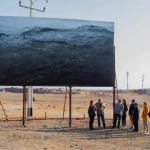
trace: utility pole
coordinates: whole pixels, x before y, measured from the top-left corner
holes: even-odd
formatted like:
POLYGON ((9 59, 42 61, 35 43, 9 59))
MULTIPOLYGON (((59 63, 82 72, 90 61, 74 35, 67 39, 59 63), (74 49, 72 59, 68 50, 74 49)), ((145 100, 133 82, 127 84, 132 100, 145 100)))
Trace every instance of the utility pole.
POLYGON ((32 8, 34 3, 33 4, 33 0, 30 0, 30 17, 34 17, 33 16, 32 8))
POLYGON ((142 91, 143 89, 143 85, 144 79, 145 77, 143 73, 142 78, 142 91))
MULTIPOLYGON (((33 105, 33 87, 32 86, 28 86, 28 114, 27 112, 28 116, 33 116, 33 109, 32 111, 33 105)), ((45 8, 44 6, 43 10, 38 9, 34 8, 33 7, 34 3, 38 0, 30 0, 30 7, 22 5, 20 0, 19 2, 19 6, 25 8, 30 9, 30 17, 33 17, 33 9, 34 11, 45 12, 45 8)), ((48 0, 45 1, 48 2, 48 0)))
POLYGON ((128 78, 129 74, 130 73, 126 72, 127 80, 127 92, 128 90, 128 78))
MULTIPOLYGON (((19 2, 19 6, 22 7, 29 9, 30 9, 30 17, 33 17, 33 10, 41 12, 45 12, 45 8, 44 6, 43 10, 38 9, 34 8, 33 9, 33 4, 38 0, 30 0, 30 7, 22 5, 20 0, 19 2)), ((48 0, 45 1, 48 2, 48 0)))

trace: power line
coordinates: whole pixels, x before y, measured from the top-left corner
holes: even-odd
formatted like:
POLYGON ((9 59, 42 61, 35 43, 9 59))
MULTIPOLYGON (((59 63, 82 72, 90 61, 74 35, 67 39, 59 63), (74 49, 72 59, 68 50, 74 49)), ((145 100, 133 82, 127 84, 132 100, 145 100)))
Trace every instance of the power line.
POLYGON ((8 1, 5 0, 4 1, 0 3, 0 5, 1 5, 6 2, 8 1))
POLYGON ((13 8, 19 5, 14 5, 4 10, 0 11, 0 13, 4 12, 13 8))
MULTIPOLYGON (((2 5, 3 4, 9 1, 10 0, 5 0, 1 2, 0 5, 1 7, 2 5)), ((28 0, 24 0, 22 1, 26 1, 28 0)))

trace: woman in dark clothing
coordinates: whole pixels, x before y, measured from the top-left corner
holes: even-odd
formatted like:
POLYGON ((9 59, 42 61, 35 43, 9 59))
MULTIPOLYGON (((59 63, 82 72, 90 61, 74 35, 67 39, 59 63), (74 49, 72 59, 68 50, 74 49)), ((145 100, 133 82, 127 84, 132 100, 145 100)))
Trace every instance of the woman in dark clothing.
POLYGON ((90 117, 89 126, 90 130, 91 130, 95 129, 93 127, 94 117, 96 116, 95 112, 94 103, 93 105, 93 100, 91 100, 90 103, 90 105, 88 109, 89 119, 90 117))
POLYGON ((133 118, 132 113, 134 109, 135 100, 133 99, 132 98, 131 104, 129 108, 129 116, 131 123, 131 128, 129 129, 133 129, 134 128, 133 123, 133 118))
POLYGON ((139 110, 137 106, 139 105, 136 103, 134 105, 134 109, 132 113, 133 117, 133 121, 134 129, 133 131, 136 132, 138 132, 138 128, 139 114, 139 110))
POLYGON ((126 125, 126 120, 128 108, 126 104, 126 100, 123 99, 123 103, 122 104, 124 105, 124 109, 122 119, 122 126, 125 127, 126 125))

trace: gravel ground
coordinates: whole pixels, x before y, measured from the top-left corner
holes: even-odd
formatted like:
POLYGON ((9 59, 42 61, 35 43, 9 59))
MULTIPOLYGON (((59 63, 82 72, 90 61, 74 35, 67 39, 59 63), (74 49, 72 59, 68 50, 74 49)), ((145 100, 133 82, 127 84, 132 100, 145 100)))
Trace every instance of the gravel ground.
POLYGON ((107 124, 107 129, 101 128, 97 128, 97 121, 94 122, 95 130, 91 131, 88 127, 88 118, 82 120, 72 120, 72 126, 70 129, 68 126, 68 119, 61 120, 63 119, 43 120, 34 120, 26 121, 26 127, 22 127, 22 122, 18 121, 0 121, 0 130, 1 134, 0 139, 0 150, 8 150, 12 149, 17 150, 91 150, 95 149, 114 150, 122 150, 120 149, 127 150, 150 150, 150 135, 147 135, 141 132, 142 130, 142 121, 139 122, 140 127, 140 131, 137 133, 132 132, 129 128, 129 125, 127 128, 115 129, 111 128, 112 124, 112 120, 106 120, 107 124))

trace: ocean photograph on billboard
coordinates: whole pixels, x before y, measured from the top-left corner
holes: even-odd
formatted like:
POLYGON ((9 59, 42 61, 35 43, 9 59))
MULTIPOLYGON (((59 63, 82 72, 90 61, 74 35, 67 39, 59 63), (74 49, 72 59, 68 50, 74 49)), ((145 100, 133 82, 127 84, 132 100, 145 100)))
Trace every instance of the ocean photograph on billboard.
POLYGON ((67 86, 87 86, 110 87, 114 86, 114 23, 112 22, 93 21, 83 20, 62 19, 46 18, 40 18, 18 17, 7 17, 1 16, 0 19, 0 85, 11 86, 67 86))

